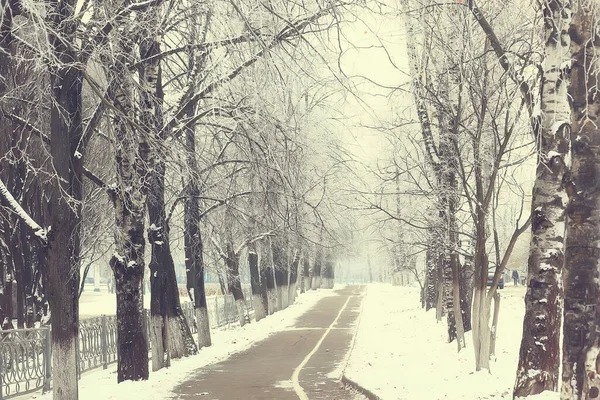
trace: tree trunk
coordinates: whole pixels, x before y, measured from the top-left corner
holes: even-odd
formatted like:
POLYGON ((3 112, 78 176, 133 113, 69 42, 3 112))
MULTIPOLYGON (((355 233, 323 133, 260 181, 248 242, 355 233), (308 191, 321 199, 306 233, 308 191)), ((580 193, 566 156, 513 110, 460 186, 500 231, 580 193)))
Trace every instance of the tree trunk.
POLYGON ((277 294, 276 307, 278 311, 282 310, 287 307, 288 277, 286 263, 287 265, 286 249, 283 244, 281 239, 274 239, 272 242, 273 265, 275 270, 275 281, 277 294))
POLYGON ((561 399, 597 399, 600 395, 600 335, 598 328, 600 321, 599 273, 600 211, 600 133, 596 122, 600 116, 600 100, 597 95, 598 78, 597 73, 598 64, 597 55, 600 48, 597 41, 598 2, 573 2, 573 13, 569 32, 571 40, 571 79, 568 92, 571 101, 572 155, 571 182, 567 186, 568 197, 565 260, 564 269, 564 310, 562 358, 562 376, 561 399))
POLYGON ((148 346, 145 332, 146 328, 143 305, 143 279, 144 265, 142 256, 144 246, 143 227, 138 227, 130 232, 136 234, 129 237, 133 240, 128 248, 123 248, 125 257, 115 254, 112 258, 110 264, 114 274, 117 300, 117 353, 118 357, 117 376, 117 381, 122 382, 126 380, 143 380, 148 379, 148 346), (136 252, 134 248, 142 250, 136 252))
POLYGON ((493 296, 494 304, 494 308, 493 313, 491 330, 490 337, 490 348, 489 352, 490 356, 495 356, 496 346, 497 330, 499 315, 501 298, 500 294, 497 290, 493 296))
POLYGON ((263 304, 267 315, 272 315, 274 312, 274 308, 275 284, 273 271, 270 260, 270 251, 263 246, 262 249, 262 253, 260 259, 260 266, 262 298, 263 304))
POLYGON ((472 258, 471 260, 467 257, 464 265, 460 269, 460 306, 463 317, 463 321, 464 331, 467 332, 472 329, 471 315, 473 292, 473 267, 472 258))
POLYGON ((542 119, 541 135, 538 139, 539 146, 539 159, 536 170, 536 179, 532 196, 532 232, 528 271, 528 285, 525 300, 525 314, 514 395, 522 397, 538 394, 545 390, 556 391, 558 387, 559 351, 559 341, 561 318, 561 297, 560 280, 564 257, 564 242, 565 229, 564 214, 567 201, 563 178, 568 169, 566 162, 569 151, 569 137, 571 116, 567 95, 567 72, 563 67, 570 59, 568 30, 570 22, 570 11, 564 9, 567 3, 555 1, 543 2, 545 30, 546 55, 544 63, 544 76, 542 82, 541 107, 542 119))
POLYGON ((317 246, 315 260, 312 271, 313 277, 312 275, 311 289, 315 290, 320 288, 321 282, 321 274, 322 258, 322 254, 323 250, 318 244, 317 246))
POLYGON ((51 229, 49 238, 48 267, 48 289, 50 305, 52 311, 51 328, 53 368, 53 399, 73 400, 78 398, 77 365, 77 347, 79 320, 78 295, 79 290, 81 203, 83 199, 83 160, 86 150, 80 147, 82 136, 82 92, 83 78, 81 70, 77 66, 75 9, 76 5, 74 0, 67 0, 56 4, 54 9, 50 10, 52 28, 49 33, 54 59, 58 64, 51 73, 52 102, 50 118, 50 152, 55 179, 51 181, 49 212, 51 229))
POLYGON ((488 258, 485 247, 486 238, 485 225, 485 215, 481 207, 477 208, 477 217, 475 229, 475 244, 473 261, 474 267, 474 291, 472 313, 472 333, 476 367, 477 372, 483 368, 489 369, 489 356, 490 336, 489 320, 491 309, 491 303, 488 298, 487 293, 488 265, 489 265, 488 258))
POLYGON ((108 94, 115 108, 112 120, 116 150, 115 154, 117 184, 109 193, 114 206, 116 231, 115 238, 115 251, 110 261, 110 265, 115 279, 115 289, 117 300, 117 345, 118 355, 117 378, 118 382, 129 380, 140 380, 148 378, 148 346, 145 333, 146 325, 143 314, 144 254, 145 250, 144 227, 145 221, 144 217, 145 205, 144 187, 150 149, 147 141, 131 128, 129 118, 134 114, 132 103, 133 95, 132 91, 133 83, 129 72, 125 66, 128 62, 125 55, 130 54, 132 45, 122 36, 115 45, 119 48, 121 59, 116 62, 113 68, 109 69, 111 85, 108 90, 108 94))
POLYGON ((188 179, 188 196, 184 205, 184 247, 187 284, 187 288, 194 303, 198 339, 197 344, 198 348, 209 347, 211 343, 211 337, 206 298, 204 275, 203 250, 203 243, 200 228, 201 219, 198 198, 200 194, 198 182, 194 174, 198 169, 195 148, 195 131, 192 127, 186 131, 187 165, 191 175, 188 179))
POLYGON ((300 249, 296 249, 292 261, 290 265, 290 272, 289 295, 288 297, 290 305, 294 303, 296 295, 297 283, 298 273, 298 269, 300 261, 300 256, 301 252, 300 249))
MULTIPOLYGON (((151 259, 149 264, 151 292, 151 323, 152 363, 154 371, 170 365, 170 359, 184 357, 198 352, 187 322, 181 308, 173 258, 171 253, 169 229, 166 218, 165 201, 165 178, 166 166, 163 160, 165 157, 160 150, 154 149, 155 154, 151 157, 151 167, 148 173, 148 189, 147 204, 149 221, 151 225, 148 231, 148 237, 151 248, 151 259)), ((159 59, 146 61, 140 71, 139 77, 142 90, 142 124, 148 131, 148 136, 154 137, 158 144, 165 144, 166 132, 162 127, 162 76, 159 59)), ((139 47, 140 58, 144 60, 151 59, 161 52, 159 38, 152 37, 153 33, 147 32, 150 37, 142 41, 139 47)))
POLYGON ((255 314, 255 320, 258 321, 266 317, 265 309, 263 306, 263 299, 261 287, 260 276, 258 266, 258 255, 253 245, 248 254, 248 262, 251 278, 251 285, 253 306, 255 314))
MULTIPOLYGON (((201 193, 198 172, 199 171, 196 152, 196 127, 194 123, 185 129, 185 142, 187 153, 186 161, 188 177, 187 182, 187 196, 184 206, 184 245, 187 286, 188 292, 193 298, 198 337, 197 343, 198 349, 211 346, 211 336, 206 299, 205 282, 205 268, 203 260, 203 244, 200 226, 202 216, 200 212, 199 199, 201 193)), ((201 15, 197 4, 193 4, 191 10, 190 43, 194 45, 205 41, 211 14, 207 12, 204 23, 199 21, 201 15), (205 26, 200 35, 198 31, 200 26, 205 26)), ((198 54, 194 46, 190 46, 188 53, 190 76, 189 86, 197 85, 198 76, 193 74, 194 70, 199 71, 204 67, 206 59, 205 54, 198 54)), ((190 119, 197 114, 197 102, 190 105, 186 117, 190 119)), ((223 282, 219 273, 219 283, 223 282)))
POLYGON ((426 272, 425 277, 425 292, 424 296, 425 306, 426 312, 432 308, 436 307, 437 291, 438 286, 437 283, 437 276, 436 259, 432 255, 436 253, 429 247, 426 252, 425 263, 426 272))
POLYGON ((305 292, 310 290, 311 288, 310 264, 309 254, 307 251, 304 256, 303 263, 303 274, 302 278, 304 282, 304 290, 305 292))
POLYGON ((238 313, 240 326, 244 326, 246 321, 246 314, 243 291, 242 290, 239 272, 239 260, 233 249, 232 239, 230 238, 227 243, 226 248, 226 257, 225 261, 227 265, 228 290, 233 295, 238 313))

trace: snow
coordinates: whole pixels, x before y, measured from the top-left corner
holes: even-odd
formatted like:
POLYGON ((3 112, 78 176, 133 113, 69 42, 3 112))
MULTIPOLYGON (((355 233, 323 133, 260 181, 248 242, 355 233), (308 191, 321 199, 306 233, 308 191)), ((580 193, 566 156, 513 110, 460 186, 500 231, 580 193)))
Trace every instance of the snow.
MULTIPOLYGON (((116 363, 110 364, 107 370, 97 369, 84 373, 79 383, 79 398, 89 400, 164 400, 177 398, 172 392, 174 388, 185 380, 188 376, 204 366, 222 361, 233 354, 246 350, 257 342, 276 332, 282 331, 293 326, 298 318, 317 303, 321 298, 339 295, 333 291, 327 290, 318 290, 305 293, 298 296, 295 302, 286 309, 265 318, 258 322, 253 322, 244 326, 225 330, 215 330, 211 332, 212 346, 201 349, 198 355, 179 360, 172 360, 171 367, 155 372, 150 372, 150 380, 138 382, 124 382, 117 385, 116 376, 116 363)), ((39 393, 21 397, 25 399, 52 400, 52 391, 43 395, 39 393)))
MULTIPOLYGON (((344 372, 345 376, 386 400, 422 399, 433 400, 440 399, 467 400, 492 399, 512 399, 512 392, 516 374, 524 311, 525 288, 509 286, 500 291, 501 299, 495 356, 490 363, 491 373, 486 370, 476 372, 471 332, 466 333, 467 347, 457 354, 456 343, 447 343, 445 317, 442 323, 436 323, 435 310, 424 312, 419 303, 419 289, 414 287, 402 287, 371 283, 368 287, 359 323, 355 343, 344 372)), ((558 400, 558 393, 551 392, 527 398, 537 400, 558 400)))

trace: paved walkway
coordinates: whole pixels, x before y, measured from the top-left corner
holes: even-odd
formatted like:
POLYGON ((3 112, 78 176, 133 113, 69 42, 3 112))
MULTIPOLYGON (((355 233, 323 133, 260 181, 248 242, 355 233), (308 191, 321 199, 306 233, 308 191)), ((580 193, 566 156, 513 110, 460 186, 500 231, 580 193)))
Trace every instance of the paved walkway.
POLYGON ((352 341, 356 321, 358 317, 365 286, 346 286, 338 291, 339 295, 324 298, 298 319, 294 327, 277 333, 255 344, 247 350, 233 355, 225 361, 202 368, 196 375, 175 389, 176 399, 231 400, 318 400, 322 399, 335 400, 364 399, 364 397, 344 388, 338 380, 340 372, 338 366, 344 362, 352 341))

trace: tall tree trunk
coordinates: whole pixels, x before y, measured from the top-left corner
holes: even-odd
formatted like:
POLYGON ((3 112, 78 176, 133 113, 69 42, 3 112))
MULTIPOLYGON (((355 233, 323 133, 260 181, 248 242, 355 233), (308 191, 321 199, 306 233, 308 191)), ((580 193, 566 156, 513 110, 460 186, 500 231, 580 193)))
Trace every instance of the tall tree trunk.
MULTIPOLYGON (((197 353, 197 348, 186 320, 181 308, 173 258, 171 254, 169 228, 166 218, 165 201, 165 177, 166 167, 163 154, 157 154, 151 158, 151 168, 149 172, 147 204, 150 226, 148 237, 151 248, 151 259, 149 264, 151 289, 150 326, 153 357, 152 358, 153 371, 169 366, 171 358, 179 358, 197 353)), ((162 84, 160 63, 157 58, 155 61, 146 61, 140 71, 140 81, 142 89, 142 123, 148 131, 149 136, 154 136, 157 143, 165 143, 166 134, 162 127, 162 84)), ((157 38, 151 37, 141 42, 140 47, 140 59, 151 59, 160 53, 160 44, 157 38)))
POLYGON ((154 166, 149 187, 148 204, 149 221, 151 225, 147 235, 152 248, 152 253, 149 265, 151 286, 151 304, 150 308, 151 318, 151 337, 153 357, 152 356, 153 371, 170 365, 170 359, 183 357, 197 353, 197 348, 192 336, 190 329, 181 308, 174 264, 170 248, 169 228, 166 222, 164 196, 164 163, 158 161, 154 166))
POLYGON ((597 1, 587 2, 573 2, 573 13, 569 32, 571 40, 571 79, 568 91, 571 107, 572 156, 571 181, 567 185, 567 193, 570 199, 567 209, 567 227, 565 248, 563 346, 561 399, 597 399, 600 395, 600 334, 597 329, 600 324, 599 254, 598 247, 600 240, 600 133, 596 122, 600 116, 600 100, 598 96, 598 53, 600 49, 597 40, 598 13, 600 5, 597 1))
POLYGON ((569 168, 565 163, 569 154, 569 137, 571 116, 567 96, 568 77, 564 66, 568 64, 571 55, 569 50, 570 42, 569 34, 570 14, 567 3, 551 0, 543 3, 546 45, 541 98, 542 128, 538 141, 540 148, 532 199, 532 232, 528 270, 528 285, 525 300, 525 313, 514 395, 522 397, 538 394, 545 390, 556 391, 558 387, 559 353, 559 341, 561 318, 561 297, 560 280, 564 258, 564 243, 565 227, 564 216, 567 200, 563 179, 569 168))
MULTIPOLYGON (((184 207, 184 246, 187 283, 187 289, 193 298, 198 337, 197 342, 198 348, 211 346, 211 336, 207 306, 204 275, 205 269, 203 258, 203 242, 200 228, 202 216, 200 212, 199 199, 201 192, 201 183, 197 174, 199 170, 196 151, 196 126, 193 124, 185 129, 185 143, 187 151, 186 163, 188 176, 187 185, 187 196, 184 207)), ((198 40, 205 42, 208 27, 210 23, 210 12, 206 12, 204 24, 199 22, 200 16, 197 4, 192 4, 191 44, 197 44, 198 40), (197 30, 199 26, 205 26, 200 36, 197 30)), ((206 59, 205 55, 198 55, 195 46, 191 46, 188 54, 190 77, 189 86, 196 86, 198 77, 194 72, 198 75, 204 66, 206 59)), ((190 105, 186 116, 189 120, 197 114, 197 103, 190 105)))
POLYGON ((132 103, 132 78, 127 68, 127 57, 131 54, 132 44, 121 36, 115 44, 119 51, 119 58, 109 71, 112 84, 107 91, 115 108, 112 120, 116 150, 115 154, 117 186, 109 192, 115 211, 115 251, 109 263, 115 279, 115 289, 117 301, 117 352, 118 356, 117 377, 118 382, 129 380, 142 380, 148 378, 148 349, 143 304, 144 259, 145 245, 144 233, 145 199, 144 188, 150 149, 146 139, 140 136, 129 119, 134 115, 132 103))
POLYGON ((53 399, 73 400, 78 398, 77 365, 77 347, 79 320, 78 295, 79 290, 81 203, 83 199, 83 159, 86 151, 80 145, 82 138, 82 93, 83 77, 78 65, 75 10, 76 4, 74 0, 67 0, 61 2, 51 3, 51 10, 49 14, 51 29, 49 33, 55 64, 51 72, 52 101, 50 119, 50 152, 52 159, 52 166, 55 176, 49 189, 50 197, 49 213, 51 230, 49 239, 48 266, 49 299, 52 312, 52 323, 51 335, 53 347, 53 399))

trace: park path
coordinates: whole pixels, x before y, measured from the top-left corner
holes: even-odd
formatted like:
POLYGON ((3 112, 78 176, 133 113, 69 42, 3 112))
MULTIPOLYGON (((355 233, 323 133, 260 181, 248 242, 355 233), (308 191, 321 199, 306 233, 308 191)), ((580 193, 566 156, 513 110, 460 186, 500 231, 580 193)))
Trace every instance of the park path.
POLYGON ((351 285, 338 290, 337 295, 323 298, 297 320, 294 326, 278 332, 221 362, 202 368, 174 389, 174 399, 189 400, 193 399, 212 400, 323 400, 355 400, 365 398, 360 395, 343 387, 339 381, 340 367, 344 362, 351 345, 366 286, 351 285))

